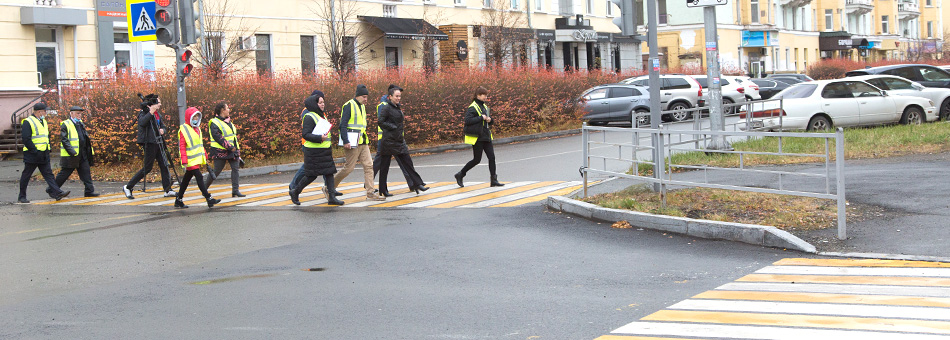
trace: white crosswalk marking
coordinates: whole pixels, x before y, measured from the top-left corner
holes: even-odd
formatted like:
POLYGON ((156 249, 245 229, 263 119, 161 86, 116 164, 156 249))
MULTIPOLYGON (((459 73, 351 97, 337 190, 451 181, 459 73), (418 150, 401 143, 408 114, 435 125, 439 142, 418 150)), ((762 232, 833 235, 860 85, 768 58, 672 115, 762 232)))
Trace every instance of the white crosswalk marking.
POLYGON ((644 337, 681 337, 692 339, 767 339, 772 340, 827 339, 879 339, 883 340, 950 339, 950 285, 948 264, 916 261, 793 259, 784 259, 736 280, 677 303, 619 328, 604 336, 603 340, 640 339, 644 337))

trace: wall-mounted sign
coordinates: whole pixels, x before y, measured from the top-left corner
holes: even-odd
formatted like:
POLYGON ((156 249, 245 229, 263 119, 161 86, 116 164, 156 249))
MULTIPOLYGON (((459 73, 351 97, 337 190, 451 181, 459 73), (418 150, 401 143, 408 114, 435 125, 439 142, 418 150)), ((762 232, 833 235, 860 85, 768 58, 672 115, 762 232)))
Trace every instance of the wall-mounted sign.
POLYGON ((467 43, 463 40, 459 40, 457 43, 457 56, 460 61, 465 61, 468 57, 468 52, 467 43))
POLYGON ((561 42, 578 42, 597 41, 598 37, 597 32, 593 30, 579 29, 560 29, 556 31, 556 35, 555 40, 561 42))
POLYGON ((702 7, 711 6, 724 5, 728 3, 728 0, 686 0, 687 7, 702 7))

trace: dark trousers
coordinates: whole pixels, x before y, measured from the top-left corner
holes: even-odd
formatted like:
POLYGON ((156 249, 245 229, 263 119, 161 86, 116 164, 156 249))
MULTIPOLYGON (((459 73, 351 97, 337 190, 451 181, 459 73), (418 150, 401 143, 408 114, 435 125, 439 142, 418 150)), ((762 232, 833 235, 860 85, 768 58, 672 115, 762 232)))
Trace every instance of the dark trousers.
POLYGON ((469 170, 473 168, 481 162, 482 154, 484 152, 488 159, 489 170, 492 177, 496 177, 496 168, 495 155, 493 149, 493 145, 491 141, 477 141, 473 146, 473 152, 474 156, 463 168, 460 172, 462 176, 465 176, 469 170))
POLYGON ((289 184, 289 190, 292 190, 291 191, 295 189, 295 185, 300 181, 303 176, 304 170, 304 165, 301 165, 301 166, 295 174, 295 175, 289 184))
POLYGON ((143 167, 132 177, 126 186, 130 190, 149 173, 150 173, 155 162, 158 161, 162 180, 163 190, 166 192, 171 190, 170 176, 169 174, 168 165, 162 155, 162 149, 158 144, 152 143, 147 143, 143 145, 144 153, 143 167))
POLYGON ((416 187, 425 185, 421 177, 416 171, 409 154, 399 154, 391 156, 387 155, 382 155, 379 164, 379 182, 378 187, 380 193, 388 193, 387 181, 388 179, 388 174, 391 163, 391 159, 395 158, 405 177, 408 187, 411 189, 416 187))
MULTIPOLYGON (((89 163, 87 159, 83 158, 78 168, 62 168, 55 178, 57 188, 61 188, 72 174, 75 169, 79 177, 85 188, 84 194, 90 194, 95 192, 95 191, 91 176, 91 171, 89 163)), ((48 187, 47 192, 48 194, 54 192, 53 187, 48 187)))
MULTIPOLYGON (((373 162, 374 178, 378 173, 380 168, 380 164, 383 157, 379 152, 381 145, 381 140, 377 145, 377 151, 374 157, 373 162)), ((405 178, 410 178, 410 174, 406 170, 408 167, 403 163, 403 159, 399 158, 396 158, 397 163, 402 171, 405 178)))
POLYGON ((180 187, 176 197, 180 200, 182 199, 191 179, 194 177, 199 188, 202 194, 206 198, 210 198, 211 196, 206 187, 201 173, 199 169, 192 170, 187 170, 184 174, 181 180, 180 187))
MULTIPOLYGON (((297 172, 301 175, 295 178, 296 181, 291 183, 292 190, 296 190, 298 194, 301 192, 319 176, 309 176, 305 175, 301 172, 297 172)), ((324 185, 332 195, 335 191, 334 174, 324 175, 324 185)))
POLYGON ((24 169, 21 174, 20 183, 20 189, 18 199, 27 199, 27 188, 31 177, 35 170, 39 169, 42 176, 48 185, 52 189, 50 193, 51 197, 55 197, 62 193, 62 191, 57 183, 55 179, 49 162, 40 164, 30 163, 24 163, 24 169))
POLYGON ((222 171, 225 165, 226 164, 230 165, 231 171, 231 177, 232 191, 239 191, 239 162, 237 158, 232 159, 213 159, 213 166, 214 176, 208 175, 205 179, 205 187, 210 187, 214 180, 222 171))

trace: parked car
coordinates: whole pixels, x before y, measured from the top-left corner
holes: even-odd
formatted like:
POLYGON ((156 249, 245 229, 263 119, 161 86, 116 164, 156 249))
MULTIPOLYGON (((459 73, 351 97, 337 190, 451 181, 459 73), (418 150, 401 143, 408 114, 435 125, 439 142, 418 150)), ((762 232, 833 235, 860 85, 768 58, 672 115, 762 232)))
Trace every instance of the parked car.
POLYGON ((768 78, 787 78, 796 79, 795 83, 805 82, 809 81, 813 81, 814 79, 807 75, 803 74, 799 74, 789 73, 785 74, 779 73, 781 74, 770 74, 765 77, 768 78))
MULTIPOLYGON (((721 76, 720 81, 723 105, 727 105, 737 103, 741 103, 746 101, 746 97, 744 93, 744 88, 740 83, 732 82, 721 76)), ((709 92, 709 85, 707 77, 704 75, 694 75, 693 77, 702 87, 703 98, 706 103, 710 103, 709 92)), ((723 106, 723 115, 731 115, 737 112, 737 107, 727 107, 723 106)))
POLYGON ((783 81, 776 78, 770 78, 768 79, 752 79, 751 81, 759 86, 759 94, 761 95, 761 99, 770 99, 776 94, 786 89, 791 85, 783 81))
POLYGON ((875 67, 850 71, 845 74, 846 77, 865 75, 882 74, 898 76, 921 84, 922 85, 928 87, 950 88, 950 72, 934 66, 921 64, 904 64, 900 65, 892 65, 875 67))
MULTIPOLYGON (((624 84, 608 84, 594 87, 585 91, 574 103, 586 112, 582 119, 592 125, 605 125, 611 122, 631 122, 631 114, 649 113, 649 93, 647 88, 639 86, 624 84)), ((637 126, 649 125, 649 120, 648 116, 641 116, 637 126)))
MULTIPOLYGON (((670 110, 684 110, 703 106, 704 102, 702 98, 702 87, 696 80, 689 76, 683 75, 661 75, 660 79, 662 83, 660 89, 661 99, 661 109, 665 111, 670 110)), ((620 83, 635 85, 649 88, 648 75, 625 79, 620 83)), ((683 111, 663 116, 663 120, 682 121, 691 118, 691 113, 683 111)))
POLYGON ((847 79, 813 81, 794 85, 772 97, 784 99, 780 107, 778 102, 765 103, 763 110, 754 112, 752 117, 775 116, 761 120, 762 127, 770 130, 783 129, 827 130, 835 126, 844 127, 852 126, 889 124, 897 122, 904 124, 918 124, 924 121, 933 121, 937 119, 937 111, 932 100, 918 97, 890 95, 885 91, 880 90, 863 81, 847 79))
POLYGON ((950 72, 950 65, 946 65, 942 66, 938 66, 942 69, 946 71, 950 72))
POLYGON ((757 84, 753 83, 751 77, 741 76, 723 76, 722 78, 729 80, 731 82, 736 82, 742 85, 742 86, 739 91, 745 94, 747 100, 758 100, 762 99, 760 93, 759 87, 757 84), (741 89, 745 89, 743 92, 741 89))
POLYGON ((891 95, 913 96, 926 98, 931 100, 935 103, 939 103, 938 110, 938 119, 946 119, 950 113, 950 89, 940 88, 929 88, 900 77, 888 75, 869 75, 867 76, 857 76, 845 78, 865 81, 878 88, 886 91, 891 95))

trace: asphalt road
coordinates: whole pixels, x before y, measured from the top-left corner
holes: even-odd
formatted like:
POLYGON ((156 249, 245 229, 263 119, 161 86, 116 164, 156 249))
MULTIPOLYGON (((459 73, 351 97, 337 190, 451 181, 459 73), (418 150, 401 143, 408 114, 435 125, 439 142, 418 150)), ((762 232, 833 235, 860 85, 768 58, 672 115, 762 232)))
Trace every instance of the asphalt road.
MULTIPOLYGON (((643 230, 621 229, 546 211, 538 204, 509 208, 461 209, 336 208, 321 207, 261 208, 229 207, 208 210, 197 205, 183 211, 163 207, 0 205, 0 271, 0 338, 27 339, 70 338, 306 338, 329 339, 591 339, 672 303, 736 279, 784 257, 799 257, 803 254, 726 242, 701 240, 643 230)), ((496 146, 501 180, 578 180, 579 136, 569 137, 496 146)), ((448 180, 471 155, 468 151, 412 157, 426 182, 448 180)), ((292 173, 245 179, 247 183, 287 181, 292 173)), ((483 163, 465 179, 486 181, 489 174, 483 163)), ((393 181, 402 180, 397 169, 392 170, 393 181)))

